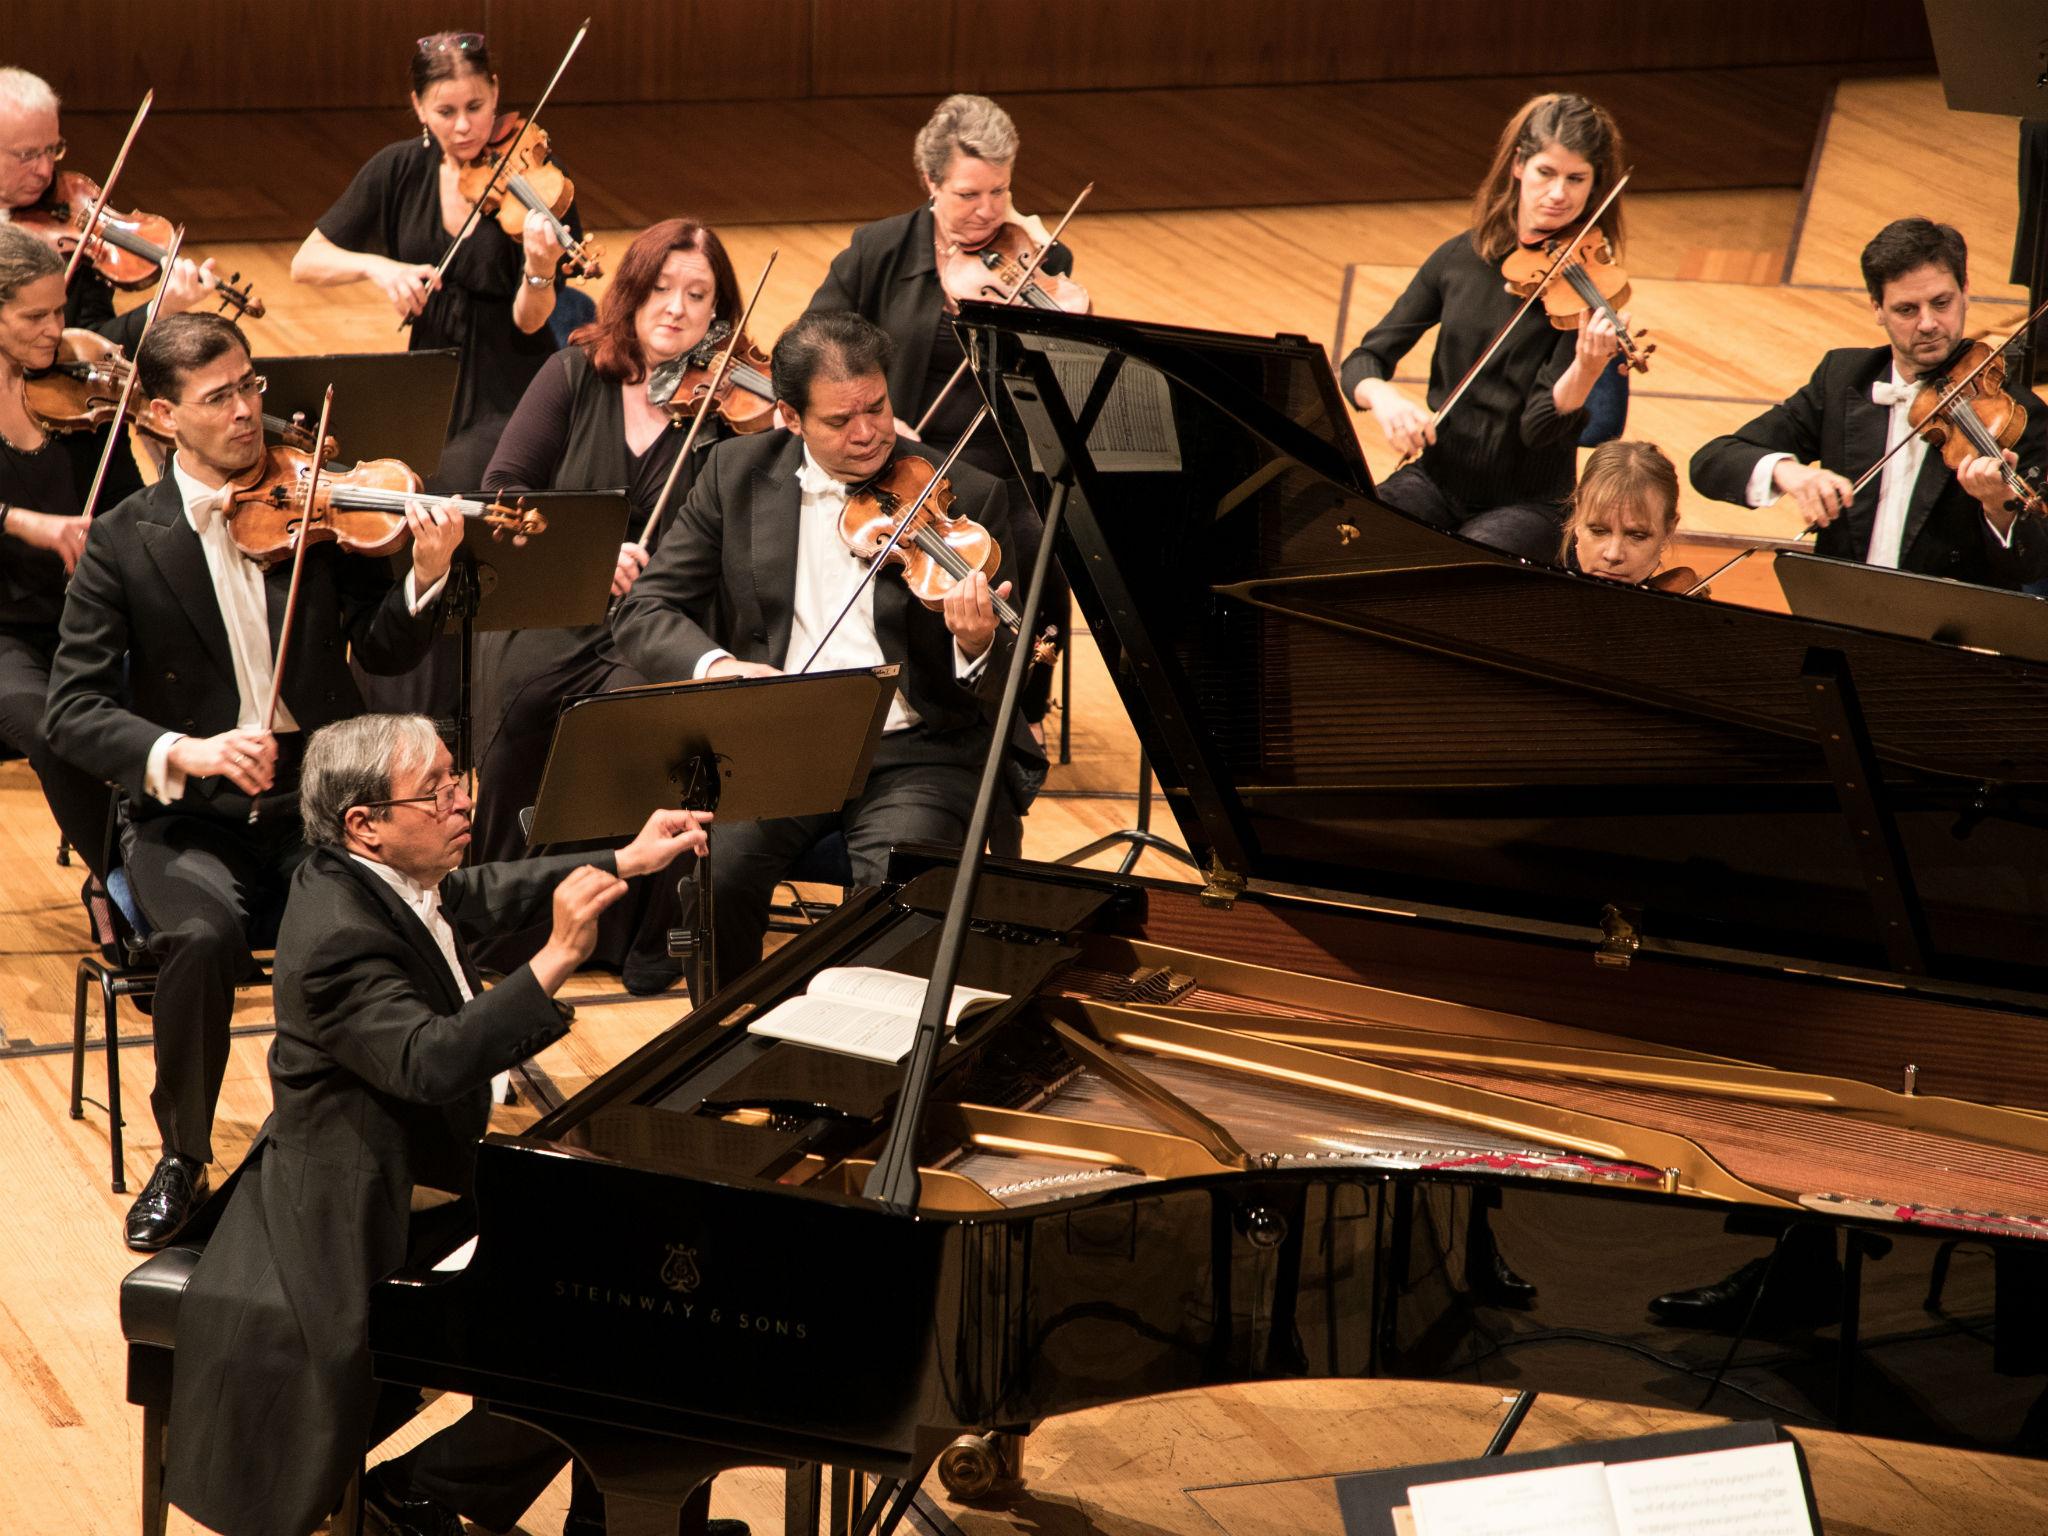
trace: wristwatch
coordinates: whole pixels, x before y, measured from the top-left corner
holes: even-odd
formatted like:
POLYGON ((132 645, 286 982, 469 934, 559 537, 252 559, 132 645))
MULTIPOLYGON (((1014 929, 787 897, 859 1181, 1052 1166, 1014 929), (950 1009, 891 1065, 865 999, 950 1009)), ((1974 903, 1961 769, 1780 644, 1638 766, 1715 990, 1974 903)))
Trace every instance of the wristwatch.
POLYGON ((554 280, 553 274, 538 276, 529 273, 523 275, 523 282, 528 288, 538 289, 552 287, 554 280))

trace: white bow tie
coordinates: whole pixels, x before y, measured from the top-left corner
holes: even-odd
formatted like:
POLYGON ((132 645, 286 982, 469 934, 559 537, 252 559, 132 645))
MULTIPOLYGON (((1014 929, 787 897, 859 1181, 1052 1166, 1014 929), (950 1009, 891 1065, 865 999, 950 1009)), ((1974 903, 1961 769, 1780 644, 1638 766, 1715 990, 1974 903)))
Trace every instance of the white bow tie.
POLYGON ((203 535, 216 517, 224 513, 231 499, 231 491, 224 487, 219 490, 197 498, 188 504, 188 511, 196 531, 203 535))
POLYGON ((1916 384, 1896 385, 1885 379, 1879 379, 1872 384, 1871 397, 1874 403, 1889 408, 1909 404, 1917 395, 1920 387, 1916 384))
POLYGON ((850 493, 850 487, 830 475, 806 456, 798 466, 797 477, 801 492, 813 496, 832 496, 841 501, 845 501, 850 493))

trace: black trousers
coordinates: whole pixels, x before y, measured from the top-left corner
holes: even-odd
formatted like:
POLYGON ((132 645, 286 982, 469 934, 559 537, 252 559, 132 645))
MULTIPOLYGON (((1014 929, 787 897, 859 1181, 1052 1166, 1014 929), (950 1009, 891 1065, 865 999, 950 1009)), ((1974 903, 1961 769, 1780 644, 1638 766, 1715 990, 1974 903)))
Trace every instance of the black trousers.
MULTIPOLYGON (((844 834, 855 885, 881 880, 890 849, 903 842, 926 841, 958 847, 963 841, 979 781, 980 763, 911 762, 872 768, 862 793, 837 814, 744 823, 715 824, 710 835, 715 918, 715 953, 720 984, 725 985, 759 960, 775 886, 805 850, 837 828, 844 834)), ((886 737, 878 758, 895 746, 886 737)))
POLYGON ((122 858, 150 929, 148 945, 159 967, 153 1010, 156 1081, 150 1100, 165 1151, 202 1163, 212 1161, 211 1127, 227 1059, 235 988, 254 970, 253 950, 274 943, 293 871, 307 852, 297 816, 280 812, 252 825, 212 817, 177 813, 144 816, 127 827, 122 858))
POLYGON ((43 729, 51 660, 58 642, 55 627, 0 630, 0 739, 28 760, 62 836, 96 877, 104 880, 103 855, 112 792, 106 784, 53 753, 43 729))
POLYGON ((1378 500, 1425 523, 1522 558, 1553 564, 1558 563, 1566 509, 1563 504, 1536 499, 1488 508, 1472 508, 1443 489, 1420 464, 1400 469, 1376 487, 1373 494, 1378 500))

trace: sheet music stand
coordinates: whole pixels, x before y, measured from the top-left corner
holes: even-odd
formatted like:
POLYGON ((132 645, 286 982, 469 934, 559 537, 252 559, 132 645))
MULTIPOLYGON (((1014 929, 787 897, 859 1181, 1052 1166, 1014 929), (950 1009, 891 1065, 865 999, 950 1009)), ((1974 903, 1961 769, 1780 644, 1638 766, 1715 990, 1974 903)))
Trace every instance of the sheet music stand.
POLYGON ((624 492, 536 492, 507 500, 542 512, 547 528, 521 547, 475 518, 466 522, 463 542, 451 566, 446 594, 448 631, 460 634, 460 664, 455 723, 455 769, 459 775, 473 767, 473 638, 476 633, 574 627, 604 622, 619 545, 625 539, 629 510, 624 492))
POLYGON ((1802 553, 1779 553, 1774 567, 1792 615, 1917 639, 1938 641, 2048 663, 2048 599, 1953 580, 1802 553))
POLYGON ((397 458, 426 480, 437 471, 452 414, 460 356, 454 348, 413 352, 262 357, 253 360, 254 369, 268 381, 263 404, 266 413, 287 419, 301 413, 309 424, 318 422, 323 394, 331 382, 336 390, 330 429, 347 463, 374 458, 397 458))
MULTIPOLYGON (((2048 119, 2048 16, 2041 7, 2009 0, 1926 0, 1925 11, 1948 107, 1953 110, 2032 119, 2048 119)), ((2030 220, 2023 208, 2021 225, 2032 236, 2020 266, 2027 276, 2031 307, 2048 297, 2048 206, 2036 206, 2030 220)), ((2027 383, 2038 381, 2044 340, 2048 338, 2048 316, 2034 326, 2027 342, 2027 383)), ((2048 185, 2035 190, 2041 204, 2048 204, 2048 185)))
MULTIPOLYGON (((631 837, 657 807, 711 810, 725 823, 834 813, 862 790, 896 689, 896 665, 866 669, 651 685, 571 700, 560 716, 546 765, 528 838, 534 845, 631 837)), ((698 897, 688 949, 692 1006, 700 1005, 717 990, 710 850, 682 878, 696 880, 698 897)))

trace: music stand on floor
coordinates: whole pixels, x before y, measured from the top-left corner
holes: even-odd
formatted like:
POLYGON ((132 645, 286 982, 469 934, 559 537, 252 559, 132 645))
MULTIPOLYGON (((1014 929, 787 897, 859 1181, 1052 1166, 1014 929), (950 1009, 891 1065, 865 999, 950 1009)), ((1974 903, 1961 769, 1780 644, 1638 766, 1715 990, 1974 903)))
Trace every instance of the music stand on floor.
MULTIPOLYGON (((535 845, 628 838, 660 807, 714 811, 721 824, 827 814, 839 811, 863 789, 896 688, 897 667, 647 685, 571 700, 558 719, 528 837, 535 845)), ((695 880, 698 896, 688 950, 692 1007, 701 1006, 716 990, 710 850, 682 878, 695 880)))
POLYGON ((453 408, 460 358, 454 348, 411 352, 262 357, 253 360, 254 370, 268 381, 262 405, 267 414, 286 419, 301 415, 309 426, 318 421, 324 392, 330 383, 336 392, 329 430, 337 443, 340 461, 351 464, 374 458, 397 458, 426 481, 437 472, 453 408))
POLYGON ((1130 874, 1148 848, 1170 857, 1193 869, 1200 869, 1195 859, 1183 848, 1150 830, 1152 795, 1152 776, 1147 758, 1141 749, 1139 757, 1138 811, 1135 824, 1106 834, 1058 858, 1055 862, 1065 865, 1078 865, 1104 851, 1122 845, 1129 845, 1116 871, 1120 874, 1130 874))
POLYGON ((461 636, 453 755, 458 774, 473 767, 473 642, 475 633, 576 627, 601 623, 606 617, 619 546, 626 535, 629 508, 623 491, 534 493, 505 500, 541 512, 547 529, 520 546, 476 518, 467 521, 446 589, 446 629, 461 636))

